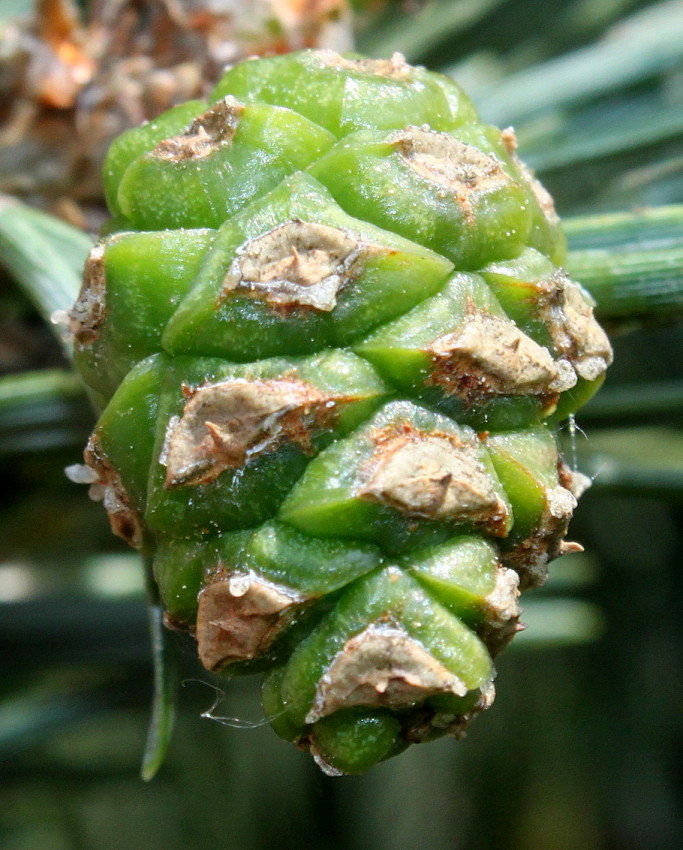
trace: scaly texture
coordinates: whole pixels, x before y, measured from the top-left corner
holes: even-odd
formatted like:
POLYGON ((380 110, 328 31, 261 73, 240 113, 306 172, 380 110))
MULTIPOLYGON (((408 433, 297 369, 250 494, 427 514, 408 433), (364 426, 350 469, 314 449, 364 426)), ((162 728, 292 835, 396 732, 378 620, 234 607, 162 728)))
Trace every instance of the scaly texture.
POLYGON ((451 80, 408 65, 399 54, 385 60, 309 51, 247 61, 228 70, 207 102, 190 102, 118 138, 105 161, 105 184, 113 221, 87 264, 83 290, 71 313, 77 364, 106 407, 86 449, 86 477, 104 500, 115 532, 151 555, 169 624, 195 633, 201 660, 209 670, 267 671, 263 704, 278 734, 306 748, 328 773, 359 772, 413 743, 456 733, 493 700, 493 658, 519 629, 518 589, 544 582, 548 562, 569 546, 563 539, 583 479, 569 471, 558 455, 553 428, 595 392, 612 357, 609 342, 593 317, 591 298, 561 270, 565 244, 550 197, 516 157, 514 134, 481 124, 472 105, 451 80))

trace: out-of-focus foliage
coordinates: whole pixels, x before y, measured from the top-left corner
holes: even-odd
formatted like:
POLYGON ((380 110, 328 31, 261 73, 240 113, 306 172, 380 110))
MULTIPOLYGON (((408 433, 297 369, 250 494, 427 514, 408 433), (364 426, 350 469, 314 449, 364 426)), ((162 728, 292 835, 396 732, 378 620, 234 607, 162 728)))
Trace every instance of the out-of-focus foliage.
MULTIPOLYGON (((534 164, 568 222, 572 271, 594 289, 599 307, 616 332, 616 359, 604 389, 565 433, 567 457, 594 478, 571 528, 587 551, 556 562, 548 585, 525 603, 527 629, 499 665, 497 706, 473 726, 467 740, 420 747, 358 779, 329 780, 259 724, 257 684, 238 678, 222 684, 226 696, 212 709, 217 693, 194 665, 191 646, 176 640, 185 682, 180 692, 180 719, 166 764, 149 786, 138 779, 153 686, 142 572, 136 558, 110 536, 103 512, 62 476, 63 467, 79 460, 79 448, 92 422, 87 403, 61 352, 20 287, 35 294, 60 264, 74 267, 88 240, 50 237, 48 224, 34 213, 0 219, 5 271, 0 288, 0 473, 3 490, 0 548, 0 642, 3 647, 0 712, 0 845, 9 850, 99 848, 335 848, 587 850, 677 850, 683 843, 682 809, 676 795, 683 763, 682 576, 683 534, 683 332, 672 320, 680 316, 683 251, 683 2, 623 0, 412 0, 405 2, 359 2, 358 49, 380 56, 402 49, 408 58, 454 74, 471 93, 490 122, 515 125, 523 157, 534 164)), ((0 6, 2 19, 32 5, 8 0, 0 6)), ((136 3, 138 9, 176 7, 170 3, 136 3)), ((60 284, 74 287, 74 273, 56 276, 60 284)))

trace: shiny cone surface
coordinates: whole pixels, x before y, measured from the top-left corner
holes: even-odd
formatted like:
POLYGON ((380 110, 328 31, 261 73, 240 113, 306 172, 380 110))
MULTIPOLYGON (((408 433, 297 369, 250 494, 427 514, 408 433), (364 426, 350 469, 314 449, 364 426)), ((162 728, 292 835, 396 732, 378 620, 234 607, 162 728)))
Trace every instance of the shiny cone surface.
POLYGON ((115 532, 152 557, 169 624, 195 634, 202 663, 211 671, 266 672, 263 705, 277 733, 309 750, 327 773, 357 773, 415 743, 462 731, 493 699, 493 658, 519 630, 518 590, 544 582, 549 561, 566 549, 563 538, 584 479, 566 468, 557 451, 553 428, 598 389, 611 358, 609 342, 593 317, 591 298, 562 269, 564 241, 551 199, 516 156, 514 134, 481 124, 471 103, 450 79, 407 65, 400 54, 380 61, 322 50, 243 62, 228 70, 207 102, 188 103, 117 139, 104 166, 112 222, 87 264, 83 290, 71 313, 77 365, 105 408, 85 452, 95 496, 102 496, 115 532))

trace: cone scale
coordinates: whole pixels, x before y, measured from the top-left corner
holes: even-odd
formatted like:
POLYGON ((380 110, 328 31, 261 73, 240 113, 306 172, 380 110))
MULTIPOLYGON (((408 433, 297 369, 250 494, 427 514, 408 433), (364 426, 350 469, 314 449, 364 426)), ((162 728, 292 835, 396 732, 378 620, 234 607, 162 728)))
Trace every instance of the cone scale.
POLYGON ((208 100, 178 107, 153 124, 126 132, 111 147, 104 169, 112 222, 88 261, 82 291, 71 312, 76 364, 104 407, 84 457, 117 534, 152 558, 168 625, 194 634, 202 663, 212 671, 265 672, 264 708, 276 732, 310 752, 328 774, 358 773, 416 743, 463 732, 470 719, 493 702, 493 659, 519 629, 519 591, 544 582, 548 563, 570 545, 562 542, 582 481, 561 462, 553 427, 597 390, 612 357, 609 342, 594 318, 590 296, 563 272, 564 240, 550 197, 516 157, 514 134, 481 124, 471 103, 452 81, 407 64, 400 55, 378 61, 320 50, 248 61, 228 70, 208 100))

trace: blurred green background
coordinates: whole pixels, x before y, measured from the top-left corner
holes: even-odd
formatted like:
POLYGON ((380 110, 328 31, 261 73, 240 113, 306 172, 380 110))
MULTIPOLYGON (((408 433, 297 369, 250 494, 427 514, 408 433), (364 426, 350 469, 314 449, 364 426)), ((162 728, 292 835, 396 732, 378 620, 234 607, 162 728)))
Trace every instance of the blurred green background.
MULTIPOLYGON (((517 128, 522 155, 538 172, 568 222, 574 269, 585 268, 615 337, 616 360, 602 394, 579 415, 577 429, 564 431, 567 457, 596 480, 578 508, 570 533, 587 551, 555 562, 548 585, 523 599, 527 628, 498 662, 497 704, 474 723, 466 739, 419 746, 361 778, 330 779, 261 722, 258 681, 211 678, 195 664, 192 642, 174 635, 180 661, 179 716, 166 763, 151 784, 139 780, 153 681, 142 571, 136 555, 111 536, 103 510, 63 476, 63 467, 76 462, 94 419, 77 379, 70 375, 58 342, 25 293, 27 277, 45 275, 70 253, 37 222, 0 203, 0 247, 4 264, 0 285, 0 679, 0 846, 5 850, 154 850, 260 848, 487 850, 676 850, 683 846, 683 571, 683 332, 676 322, 683 309, 683 207, 672 207, 661 216, 585 219, 614 211, 683 203, 683 2, 636 3, 632 0, 433 0, 426 2, 356 3, 357 48, 378 57, 400 49, 408 58, 451 73, 468 89, 489 121, 517 128)), ((11 84, 18 12, 31 12, 33 3, 0 1, 0 89, 11 84)), ((34 202, 35 187, 23 192, 0 131, 0 189, 34 202)), ((85 225, 97 217, 92 196, 80 206, 85 225)), ((70 248, 75 257, 87 242, 84 236, 70 248)))

